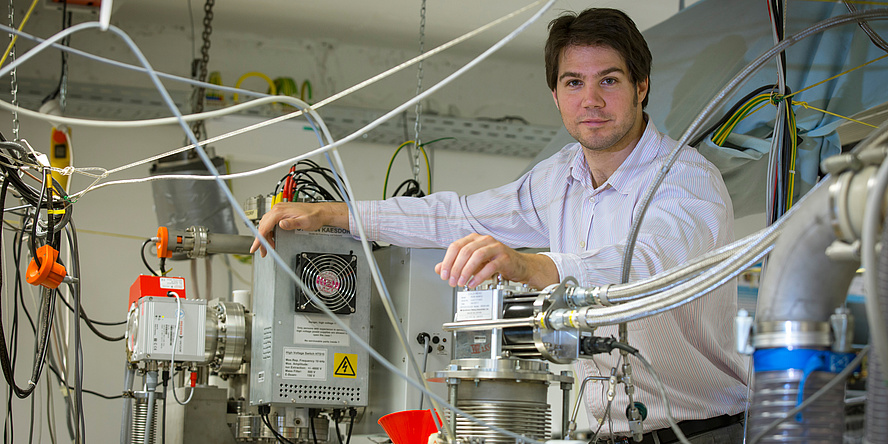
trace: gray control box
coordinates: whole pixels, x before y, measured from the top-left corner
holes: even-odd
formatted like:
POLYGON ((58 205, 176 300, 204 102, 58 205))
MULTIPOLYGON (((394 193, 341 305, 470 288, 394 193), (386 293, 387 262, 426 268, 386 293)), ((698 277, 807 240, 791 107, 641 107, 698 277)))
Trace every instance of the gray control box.
POLYGON ((276 230, 275 235, 277 252, 317 298, 315 303, 272 259, 271 255, 262 258, 258 253, 254 255, 253 309, 250 404, 274 404, 318 408, 364 406, 368 404, 369 354, 345 330, 318 309, 316 303, 324 304, 363 341, 369 342, 370 302, 370 278, 369 267, 361 245, 344 230, 328 227, 315 232, 276 230))

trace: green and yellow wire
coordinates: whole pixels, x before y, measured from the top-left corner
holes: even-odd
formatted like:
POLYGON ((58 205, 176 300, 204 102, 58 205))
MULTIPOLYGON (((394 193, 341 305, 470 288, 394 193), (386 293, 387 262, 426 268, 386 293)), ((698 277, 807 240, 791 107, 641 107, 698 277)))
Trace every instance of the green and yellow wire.
MULTIPOLYGON (((418 148, 423 155, 425 160, 427 173, 427 182, 429 186, 427 195, 432 193, 431 184, 431 170, 428 156, 423 147, 442 140, 455 139, 454 137, 443 137, 418 145, 418 148)), ((399 152, 406 146, 411 144, 415 144, 415 141, 409 140, 398 146, 391 158, 386 171, 383 190, 383 199, 387 199, 387 186, 391 170, 395 159, 399 152)))

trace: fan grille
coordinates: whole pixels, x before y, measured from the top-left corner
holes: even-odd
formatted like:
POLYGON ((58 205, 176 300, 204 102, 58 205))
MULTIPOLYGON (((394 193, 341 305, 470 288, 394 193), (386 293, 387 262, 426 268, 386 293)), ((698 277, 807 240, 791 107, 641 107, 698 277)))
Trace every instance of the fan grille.
MULTIPOLYGON (((349 314, 355 312, 357 257, 351 254, 317 253, 304 252, 297 256, 296 272, 304 283, 327 308, 337 314, 349 314)), ((311 298, 297 285, 296 310, 300 312, 318 312, 322 311, 311 298)))

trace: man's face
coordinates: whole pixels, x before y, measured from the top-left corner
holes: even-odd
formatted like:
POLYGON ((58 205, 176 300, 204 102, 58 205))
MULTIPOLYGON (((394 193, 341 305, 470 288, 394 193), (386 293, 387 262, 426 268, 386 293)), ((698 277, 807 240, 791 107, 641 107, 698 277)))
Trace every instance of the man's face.
POLYGON ((625 62, 620 54, 608 46, 569 46, 561 51, 558 76, 553 96, 567 130, 583 147, 595 151, 619 151, 635 141, 640 136, 643 121, 641 104, 647 92, 647 78, 637 85, 632 82, 625 62))

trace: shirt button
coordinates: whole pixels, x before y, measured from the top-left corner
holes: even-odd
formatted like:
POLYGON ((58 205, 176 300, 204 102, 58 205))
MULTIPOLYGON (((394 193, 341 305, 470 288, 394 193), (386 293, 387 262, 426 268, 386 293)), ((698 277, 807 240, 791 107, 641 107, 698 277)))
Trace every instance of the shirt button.
POLYGON ((595 199, 594 197, 590 197, 589 200, 590 203, 595 203, 595 199))
POLYGON ((580 248, 585 248, 586 244, 584 241, 580 241, 579 244, 580 248))

